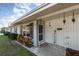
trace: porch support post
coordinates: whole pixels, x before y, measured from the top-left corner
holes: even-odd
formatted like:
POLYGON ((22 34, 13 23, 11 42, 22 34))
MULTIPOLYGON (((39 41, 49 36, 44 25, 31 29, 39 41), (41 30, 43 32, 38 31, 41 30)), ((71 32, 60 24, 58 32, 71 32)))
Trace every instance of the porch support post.
POLYGON ((34 24, 33 28, 34 26, 33 30, 34 28, 33 32, 34 30, 33 35, 34 39, 33 37, 33 42, 34 46, 37 46, 38 45, 37 42, 38 44, 37 40, 38 42, 37 35, 37 21, 32 22, 34 23, 34 24))
POLYGON ((21 31, 20 30, 20 26, 17 26, 17 34, 22 34, 20 33, 21 31))

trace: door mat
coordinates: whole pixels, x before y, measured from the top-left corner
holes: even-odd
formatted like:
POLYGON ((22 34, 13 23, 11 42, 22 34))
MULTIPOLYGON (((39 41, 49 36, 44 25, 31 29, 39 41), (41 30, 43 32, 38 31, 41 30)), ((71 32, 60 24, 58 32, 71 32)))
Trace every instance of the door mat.
POLYGON ((68 48, 66 50, 66 56, 79 56, 79 51, 68 48))

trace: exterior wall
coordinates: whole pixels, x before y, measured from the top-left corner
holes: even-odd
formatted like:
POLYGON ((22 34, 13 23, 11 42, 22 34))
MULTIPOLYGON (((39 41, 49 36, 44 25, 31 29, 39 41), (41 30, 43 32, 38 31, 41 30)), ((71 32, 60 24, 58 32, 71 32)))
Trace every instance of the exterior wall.
POLYGON ((20 30, 19 26, 14 26, 10 28, 10 31, 11 33, 20 34, 20 30))
MULTIPOLYGON (((34 27, 33 25, 33 40, 32 38, 33 42, 33 45, 36 46, 37 46, 37 21, 31 21, 33 22, 26 23, 19 25, 15 26, 17 27, 17 34, 21 34, 21 30, 20 32, 21 28, 20 26, 22 26, 22 36, 24 31, 26 35, 29 31, 29 28, 25 25, 31 24, 29 23, 33 23, 34 27)), ((12 33, 15 33, 14 28, 13 26, 12 29, 12 33)))
POLYGON ((25 31, 26 33, 26 35, 29 31, 29 28, 25 25, 31 24, 29 23, 33 23, 33 39, 32 39, 34 47, 35 45, 36 47, 38 42, 37 41, 37 21, 36 20, 34 21, 30 21, 32 22, 22 24, 23 28, 22 27, 22 32, 25 31))
POLYGON ((11 33, 15 33, 14 28, 13 26, 12 29, 11 33))
POLYGON ((25 25, 23 25, 22 33, 23 32, 24 32, 26 36, 29 32, 29 28, 26 23, 25 25))
POLYGON ((16 26, 17 28, 17 34, 21 34, 21 31, 20 26, 16 26))
MULTIPOLYGON (((62 46, 71 48, 77 50, 79 50, 79 25, 78 27, 79 23, 79 19, 78 21, 79 17, 79 10, 77 10, 75 14, 75 18, 76 20, 74 24, 72 21, 72 11, 68 12, 65 12, 66 15, 66 22, 67 23, 63 24, 63 18, 64 20, 63 15, 64 13, 59 14, 59 15, 54 14, 56 15, 54 16, 50 16, 46 18, 43 18, 44 21, 45 19, 45 42, 52 43, 53 45, 55 41, 56 43, 55 44, 62 46), (57 30, 57 28, 62 28, 62 30, 57 30)), ((38 43, 37 34, 37 21, 33 21, 34 25, 34 31, 33 35, 34 33, 33 43, 36 47, 38 43)), ((20 31, 18 25, 17 28, 18 26, 17 31, 19 32, 17 32, 19 35, 20 31)), ((12 33, 14 33, 14 29, 12 26, 12 33)), ((68 11, 69 9, 64 10, 66 9, 63 10, 67 11, 66 10, 68 11)), ((25 25, 27 25, 26 22, 25 25)), ((60 11, 62 12, 62 10, 60 11)))
POLYGON ((17 28, 18 27, 14 26, 14 33, 17 34, 17 28))
POLYGON ((10 28, 9 27, 8 32, 10 32, 10 28))
POLYGON ((54 44, 54 41, 56 41, 56 44, 62 46, 71 48, 77 50, 79 50, 79 19, 78 21, 79 17, 79 11, 78 13, 79 10, 75 11, 75 20, 74 24, 72 21, 73 16, 72 18, 72 11, 70 12, 66 12, 66 18, 65 16, 66 20, 66 22, 67 23, 63 24, 63 16, 62 18, 63 14, 61 14, 54 16, 54 19, 53 16, 46 18, 44 19, 46 20, 45 23, 45 40, 46 42, 54 44), (57 30, 57 28, 62 28, 62 30, 57 30), (56 35, 54 32, 56 29, 56 35), (51 26, 48 25, 51 24, 51 26))
POLYGON ((5 30, 5 32, 10 32, 10 28, 6 27, 5 30))

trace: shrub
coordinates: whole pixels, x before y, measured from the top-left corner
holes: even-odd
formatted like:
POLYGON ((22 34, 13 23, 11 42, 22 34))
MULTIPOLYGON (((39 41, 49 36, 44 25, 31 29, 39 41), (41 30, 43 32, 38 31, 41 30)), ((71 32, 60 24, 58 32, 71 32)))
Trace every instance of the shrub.
POLYGON ((8 36, 10 32, 4 32, 4 35, 8 36))
POLYGON ((3 33, 5 33, 5 30, 1 30, 0 32, 3 33))
POLYGON ((4 35, 7 36, 12 40, 16 40, 17 38, 17 34, 8 32, 5 32, 4 35))
POLYGON ((17 34, 13 33, 9 33, 8 36, 10 39, 15 40, 17 39, 17 34))

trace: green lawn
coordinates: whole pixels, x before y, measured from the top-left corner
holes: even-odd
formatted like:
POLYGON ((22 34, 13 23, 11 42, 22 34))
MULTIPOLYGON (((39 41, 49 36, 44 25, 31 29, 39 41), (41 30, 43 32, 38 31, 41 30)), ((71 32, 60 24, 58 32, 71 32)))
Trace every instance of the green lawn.
POLYGON ((0 56, 33 56, 35 55, 24 48, 17 44, 13 41, 8 38, 7 36, 1 35, 0 36, 0 56))

